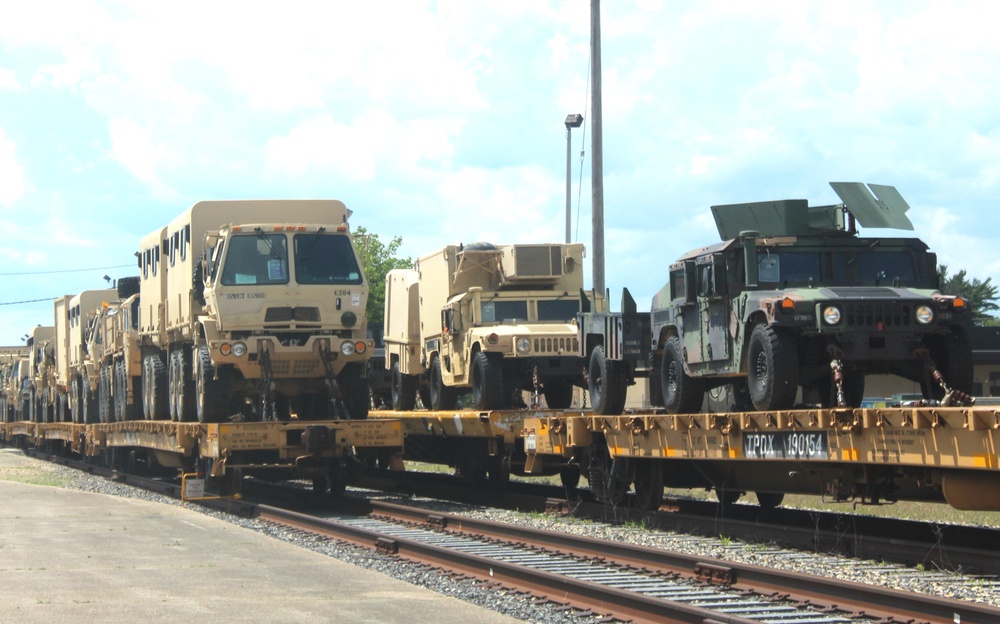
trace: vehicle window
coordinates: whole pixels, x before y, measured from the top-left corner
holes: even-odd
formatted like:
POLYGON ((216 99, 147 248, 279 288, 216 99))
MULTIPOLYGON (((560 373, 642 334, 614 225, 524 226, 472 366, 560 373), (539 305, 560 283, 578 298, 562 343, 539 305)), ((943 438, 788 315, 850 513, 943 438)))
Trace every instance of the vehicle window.
POLYGON ((576 318, 576 315, 579 311, 579 301, 575 299, 567 299, 556 300, 537 300, 538 321, 564 321, 568 322, 576 318))
POLYGON ((227 252, 223 261, 222 276, 221 280, 223 285, 283 284, 288 283, 287 246, 285 234, 268 234, 259 233, 235 236, 230 239, 227 252))
POLYGON ((820 259, 818 252, 797 252, 785 251, 777 252, 772 250, 764 252, 758 252, 758 260, 759 282, 779 283, 785 285, 806 285, 812 282, 816 284, 821 283, 820 259))
POLYGON ((339 234, 328 234, 321 231, 312 233, 302 233, 294 235, 294 248, 296 281, 300 284, 329 284, 358 285, 363 283, 362 273, 355 253, 348 236, 339 234))
POLYGON ((481 306, 482 320, 484 323, 489 322, 504 322, 525 321, 528 319, 527 308, 527 302, 523 300, 501 300, 495 301, 483 302, 481 306))
POLYGON ((904 251, 878 251, 848 252, 833 253, 833 272, 836 285, 865 286, 890 286, 898 280, 900 286, 915 286, 917 281, 915 269, 911 255, 904 251))

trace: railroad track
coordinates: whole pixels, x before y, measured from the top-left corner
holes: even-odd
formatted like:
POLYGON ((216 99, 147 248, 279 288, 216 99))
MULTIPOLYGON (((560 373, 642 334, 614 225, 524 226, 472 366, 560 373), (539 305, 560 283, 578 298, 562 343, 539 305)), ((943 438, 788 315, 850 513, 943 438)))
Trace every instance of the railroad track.
POLYGON ((732 539, 795 548, 808 552, 828 553, 931 569, 995 576, 1000 575, 1000 561, 995 548, 982 546, 1000 543, 1000 530, 989 527, 978 527, 786 508, 762 509, 754 505, 721 506, 713 501, 669 500, 656 512, 642 511, 625 503, 614 509, 593 502, 586 490, 571 491, 569 499, 562 488, 513 482, 506 492, 470 488, 447 475, 429 474, 426 479, 368 474, 357 484, 374 489, 481 504, 513 510, 543 511, 556 507, 572 511, 574 516, 619 523, 639 521, 649 527, 717 538, 720 534, 732 539))
POLYGON ((648 622, 662 621, 743 623, 773 621, 811 623, 861 622, 1000 622, 999 608, 784 571, 706 560, 662 550, 444 514, 413 507, 373 501, 368 515, 344 514, 326 518, 265 505, 258 506, 262 519, 379 550, 483 581, 569 603, 576 608, 604 614, 615 619, 648 622))

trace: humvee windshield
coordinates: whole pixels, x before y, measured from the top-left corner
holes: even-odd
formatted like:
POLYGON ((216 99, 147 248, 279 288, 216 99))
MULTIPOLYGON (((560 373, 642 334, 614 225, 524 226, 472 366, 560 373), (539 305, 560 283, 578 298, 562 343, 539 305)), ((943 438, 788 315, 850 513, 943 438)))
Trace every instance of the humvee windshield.
POLYGON ((523 300, 501 300, 495 301, 482 302, 481 306, 482 322, 503 322, 528 321, 527 302, 523 300))
POLYGON ((565 299, 561 300, 537 300, 538 321, 561 321, 568 322, 574 319, 579 311, 579 300, 573 299, 565 299))
POLYGON ((924 285, 917 283, 917 274, 911 254, 905 251, 863 251, 847 250, 809 251, 775 250, 758 251, 759 281, 765 284, 777 284, 782 287, 797 286, 889 286, 910 287, 924 285))

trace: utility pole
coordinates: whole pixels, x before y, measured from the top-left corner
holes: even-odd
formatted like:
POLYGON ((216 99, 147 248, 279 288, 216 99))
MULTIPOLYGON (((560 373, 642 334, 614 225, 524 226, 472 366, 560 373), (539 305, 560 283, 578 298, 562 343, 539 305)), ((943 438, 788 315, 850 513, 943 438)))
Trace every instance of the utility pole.
POLYGON ((592 229, 593 287, 595 295, 604 297, 606 291, 605 282, 604 215, 603 190, 602 111, 601 86, 600 0, 591 0, 591 78, 592 90, 591 94, 592 178, 592 229))

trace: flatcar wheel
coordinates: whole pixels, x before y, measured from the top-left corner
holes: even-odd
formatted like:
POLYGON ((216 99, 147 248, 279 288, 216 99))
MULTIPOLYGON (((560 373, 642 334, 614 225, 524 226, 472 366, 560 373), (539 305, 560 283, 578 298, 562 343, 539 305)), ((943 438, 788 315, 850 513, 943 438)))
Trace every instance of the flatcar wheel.
POLYGON ((733 490, 717 487, 715 490, 716 496, 720 504, 724 506, 728 506, 737 502, 742 496, 744 492, 737 490, 733 490))
POLYGON ((576 489, 579 485, 581 474, 580 468, 577 466, 564 466, 560 471, 559 475, 562 486, 568 491, 576 489))
POLYGON ((634 483, 634 487, 638 508, 652 511, 659 508, 662 503, 664 482, 663 464, 659 461, 646 459, 647 460, 636 460, 634 483))
POLYGON ((784 497, 784 493, 776 492, 754 492, 759 506, 763 509, 773 509, 778 507, 782 504, 784 497))

